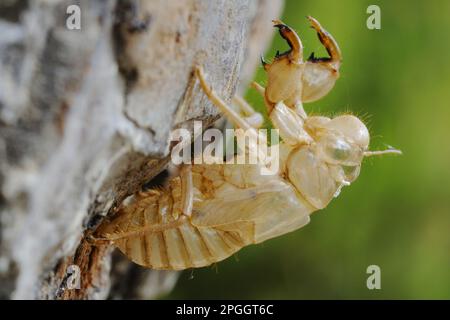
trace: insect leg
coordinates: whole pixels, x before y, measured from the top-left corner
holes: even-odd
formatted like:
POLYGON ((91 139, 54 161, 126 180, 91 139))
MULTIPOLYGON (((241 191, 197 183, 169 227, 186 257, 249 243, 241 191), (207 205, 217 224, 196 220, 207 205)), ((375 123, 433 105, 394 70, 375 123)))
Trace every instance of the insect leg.
POLYGON ((252 87, 259 92, 261 96, 265 97, 265 88, 258 83, 254 81, 251 84, 252 87))
MULTIPOLYGON (((302 117, 304 119, 306 119, 307 115, 305 111, 304 112, 303 104, 300 102, 299 102, 295 104, 295 109, 298 115, 302 117)), ((266 89, 258 83, 254 81, 254 82, 251 83, 251 86, 256 90, 265 98, 265 91, 266 89)), ((273 106, 270 106, 269 110, 273 110, 273 106)), ((267 102, 266 100, 266 104, 267 106, 267 102)))
POLYGON ((240 109, 242 113, 246 116, 245 121, 249 123, 252 127, 256 128, 260 128, 263 125, 264 119, 261 114, 257 112, 241 97, 237 95, 233 97, 233 101, 240 109))
MULTIPOLYGON (((208 97, 219 110, 232 122, 235 127, 239 128, 244 129, 249 136, 256 138, 252 141, 267 141, 265 136, 261 134, 254 128, 242 117, 222 100, 212 89, 206 82, 205 77, 203 70, 200 66, 196 66, 195 69, 196 76, 198 77, 201 86, 203 90, 208 97)), ((250 148, 257 148, 258 156, 260 160, 265 161, 267 157, 262 150, 255 145, 250 148)))
POLYGON ((312 139, 303 127, 306 114, 304 114, 304 119, 300 113, 300 107, 302 109, 301 105, 296 105, 297 110, 292 110, 281 101, 276 104, 274 109, 270 116, 273 126, 279 130, 279 133, 284 142, 290 145, 295 146, 312 143, 312 139))
POLYGON ((240 128, 247 130, 252 130, 256 132, 249 123, 248 123, 236 112, 222 100, 206 82, 204 73, 201 67, 197 66, 195 69, 196 76, 198 77, 201 86, 204 92, 217 108, 232 122, 235 127, 240 128))
POLYGON ((299 102, 295 104, 295 110, 298 115, 304 120, 307 118, 307 115, 303 107, 303 104, 300 102, 299 102))
POLYGON ((342 59, 341 51, 337 43, 333 37, 323 28, 317 20, 310 16, 307 16, 308 20, 310 21, 311 25, 316 31, 321 42, 325 47, 330 57, 328 60, 335 70, 338 70, 342 59))
POLYGON ((182 195, 182 206, 183 214, 187 216, 191 216, 192 212, 193 204, 194 191, 192 173, 192 169, 191 165, 184 165, 181 169, 181 173, 182 195))
POLYGON ((303 47, 300 39, 296 32, 288 26, 279 20, 273 20, 274 27, 278 28, 281 36, 286 40, 288 44, 291 49, 287 52, 282 54, 277 54, 277 58, 288 53, 290 62, 295 62, 300 63, 302 60, 303 51, 303 47))
POLYGON ((275 105, 275 104, 270 102, 266 97, 266 88, 254 81, 251 84, 251 86, 256 90, 257 90, 264 99, 264 100, 268 114, 270 114, 272 111, 275 105))

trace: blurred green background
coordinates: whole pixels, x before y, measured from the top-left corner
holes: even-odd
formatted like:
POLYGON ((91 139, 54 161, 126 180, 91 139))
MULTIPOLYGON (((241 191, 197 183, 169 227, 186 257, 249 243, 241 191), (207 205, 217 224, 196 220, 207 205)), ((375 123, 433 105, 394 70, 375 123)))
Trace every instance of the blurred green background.
MULTIPOLYGON (((306 111, 333 115, 349 111, 361 117, 367 123, 372 135, 371 149, 383 149, 389 144, 404 151, 404 156, 385 156, 365 160, 360 177, 324 210, 314 214, 311 223, 302 229, 259 245, 246 247, 237 254, 238 259, 230 258, 215 267, 184 271, 173 293, 163 298, 193 299, 197 298, 252 299, 345 299, 349 298, 390 299, 450 299, 450 58, 450 1, 354 1, 292 0, 286 2, 283 20, 300 33, 304 46, 306 59, 313 50, 318 57, 326 54, 304 16, 313 15, 338 41, 344 56, 340 79, 330 94, 318 102, 305 105, 306 111), (381 267, 381 290, 368 290, 366 286, 366 268, 373 263, 381 267), (381 30, 368 30, 366 26, 367 8, 372 3, 381 7, 381 30)), ((271 50, 266 54, 267 58, 273 57, 277 49, 284 52, 287 46, 277 33, 271 50)), ((247 97, 254 106, 261 108, 264 101, 256 94, 250 91, 247 97)), ((261 67, 256 76, 256 81, 264 83, 265 75, 261 67)))

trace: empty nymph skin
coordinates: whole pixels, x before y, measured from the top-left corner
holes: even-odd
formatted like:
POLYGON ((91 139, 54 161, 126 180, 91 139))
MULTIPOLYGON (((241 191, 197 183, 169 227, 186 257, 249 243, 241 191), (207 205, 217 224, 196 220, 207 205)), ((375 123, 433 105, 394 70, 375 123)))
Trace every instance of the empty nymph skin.
MULTIPOLYGON (((341 187, 350 185, 358 176, 364 156, 381 153, 367 151, 369 144, 369 133, 363 122, 353 115, 343 115, 332 118, 317 116, 308 117, 303 108, 303 103, 319 99, 330 91, 338 77, 341 55, 336 41, 320 25, 315 19, 309 17, 311 24, 329 53, 329 58, 312 58, 303 62, 301 40, 293 30, 278 20, 273 22, 291 48, 288 52, 278 55, 271 64, 263 63, 268 75, 268 84, 266 88, 254 85, 264 97, 269 116, 281 139, 279 146, 279 169, 275 174, 265 175, 261 173, 267 162, 261 161, 257 164, 234 164, 232 159, 227 163, 182 165, 178 176, 171 179, 166 187, 138 193, 111 218, 105 220, 95 232, 94 237, 97 241, 112 243, 134 262, 143 266, 154 269, 179 270, 206 266, 225 259, 245 246, 262 242, 300 228, 308 223, 312 212, 325 208, 331 200, 339 194, 341 187)), ((202 68, 196 66, 195 73, 204 92, 217 108, 238 128, 244 129, 257 136, 262 117, 258 114, 241 98, 237 97, 234 101, 241 110, 242 115, 225 103, 209 86, 202 68)))

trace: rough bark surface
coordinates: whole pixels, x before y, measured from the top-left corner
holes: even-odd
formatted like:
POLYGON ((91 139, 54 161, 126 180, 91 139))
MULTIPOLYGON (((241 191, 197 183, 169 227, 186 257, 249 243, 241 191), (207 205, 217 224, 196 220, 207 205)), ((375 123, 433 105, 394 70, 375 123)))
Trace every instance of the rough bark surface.
POLYGON ((270 20, 279 17, 282 1, 262 0, 172 0, 148 1, 144 0, 50 1, 27 1, 9 0, 0 2, 0 284, 0 298, 58 299, 153 298, 171 290, 177 279, 177 273, 145 270, 130 263, 120 255, 111 256, 113 248, 93 245, 84 237, 108 214, 112 214, 124 199, 138 190, 166 167, 170 132, 177 127, 190 127, 193 119, 201 119, 208 127, 218 118, 217 111, 201 92, 191 73, 195 64, 202 64, 215 90, 228 101, 236 91, 239 77, 245 85, 251 78, 260 54, 264 51, 272 34, 270 20), (74 4, 81 8, 81 30, 70 30, 66 28, 67 7, 74 4), (68 282, 73 274, 73 264, 80 269, 80 289, 68 289, 68 282))

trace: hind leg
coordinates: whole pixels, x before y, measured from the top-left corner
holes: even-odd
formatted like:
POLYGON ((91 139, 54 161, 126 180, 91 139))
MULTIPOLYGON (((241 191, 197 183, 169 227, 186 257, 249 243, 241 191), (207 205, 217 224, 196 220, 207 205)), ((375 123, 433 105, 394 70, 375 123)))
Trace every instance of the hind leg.
POLYGON ((257 112, 240 96, 234 96, 233 99, 233 103, 238 106, 242 114, 246 117, 243 119, 253 127, 257 129, 263 126, 264 120, 263 116, 258 112, 257 112))
MULTIPOLYGON (((246 147, 249 150, 257 150, 259 159, 265 164, 267 157, 262 148, 258 148, 258 141, 265 141, 267 144, 267 138, 264 134, 260 134, 255 128, 255 125, 258 125, 257 120, 253 125, 240 115, 231 107, 227 105, 207 83, 205 77, 202 67, 196 66, 195 71, 196 75, 204 92, 212 102, 230 121, 236 128, 243 129, 250 138, 250 145, 246 147)), ((242 104, 240 100, 240 107, 245 109, 251 112, 256 113, 250 106, 242 104)), ((245 134, 241 131, 237 131, 238 134, 245 134)))
POLYGON ((192 167, 189 163, 189 165, 183 165, 181 168, 180 173, 182 193, 182 207, 183 215, 190 217, 192 213, 194 192, 192 173, 192 167))
POLYGON ((256 135, 256 130, 241 116, 231 107, 227 105, 207 83, 205 77, 202 67, 196 66, 195 71, 196 75, 200 82, 200 84, 204 92, 215 106, 232 122, 235 127, 244 129, 245 130, 252 130, 256 135))

